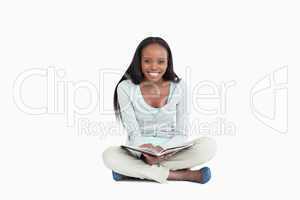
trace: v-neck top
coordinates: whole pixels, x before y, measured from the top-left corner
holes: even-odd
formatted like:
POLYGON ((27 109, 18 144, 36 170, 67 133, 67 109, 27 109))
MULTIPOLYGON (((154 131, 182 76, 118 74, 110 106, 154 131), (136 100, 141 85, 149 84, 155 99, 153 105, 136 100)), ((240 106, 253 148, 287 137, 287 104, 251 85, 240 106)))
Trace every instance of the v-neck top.
POLYGON ((161 111, 160 110, 166 106, 167 106, 168 102, 169 102, 170 98, 172 95, 174 87, 174 84, 171 80, 170 82, 169 88, 167 99, 166 105, 165 103, 162 107, 154 107, 150 105, 146 102, 144 97, 143 96, 140 85, 137 85, 139 94, 139 95, 144 98, 141 98, 141 102, 144 103, 145 107, 148 107, 151 113, 156 114, 161 111))
MULTIPOLYGON (((126 129, 127 135, 127 139, 126 143, 129 145, 136 146, 147 143, 151 143, 155 145, 159 145, 163 148, 171 147, 186 141, 188 134, 189 120, 189 116, 187 100, 188 100, 187 85, 182 79, 177 83, 171 81, 170 84, 167 103, 160 107, 153 107, 146 102, 142 94, 139 84, 135 84, 129 79, 121 81, 117 88, 118 99, 123 127, 126 129)), ((141 155, 137 153, 137 157, 141 155)))

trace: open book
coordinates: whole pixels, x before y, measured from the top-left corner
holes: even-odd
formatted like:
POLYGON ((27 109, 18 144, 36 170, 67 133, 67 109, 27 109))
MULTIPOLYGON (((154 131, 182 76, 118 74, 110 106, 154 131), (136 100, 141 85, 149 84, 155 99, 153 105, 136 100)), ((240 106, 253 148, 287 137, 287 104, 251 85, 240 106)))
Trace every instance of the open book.
POLYGON ((166 155, 171 153, 174 154, 184 149, 186 149, 192 146, 193 146, 194 142, 192 141, 191 141, 179 145, 170 147, 162 150, 163 151, 158 152, 151 150, 153 149, 147 148, 136 147, 125 145, 121 145, 121 148, 129 150, 137 151, 138 152, 145 153, 150 155, 160 157, 158 156, 166 155))

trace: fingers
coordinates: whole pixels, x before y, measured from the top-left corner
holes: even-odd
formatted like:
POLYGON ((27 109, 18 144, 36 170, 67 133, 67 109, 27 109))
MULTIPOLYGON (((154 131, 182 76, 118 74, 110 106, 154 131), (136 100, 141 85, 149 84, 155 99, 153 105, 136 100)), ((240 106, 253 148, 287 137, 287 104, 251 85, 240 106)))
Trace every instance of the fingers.
POLYGON ((153 156, 152 156, 148 154, 143 154, 146 158, 151 159, 155 159, 157 157, 153 156))
POLYGON ((143 144, 138 147, 145 148, 151 148, 151 149, 155 147, 150 143, 145 143, 147 144, 143 144))
POLYGON ((144 147, 149 147, 151 145, 147 144, 143 144, 138 147, 146 148, 144 147))
POLYGON ((143 152, 143 156, 147 158, 149 158, 149 155, 144 153, 143 152))
POLYGON ((146 154, 143 154, 145 158, 145 162, 150 165, 157 164, 159 162, 159 158, 157 157, 146 154))

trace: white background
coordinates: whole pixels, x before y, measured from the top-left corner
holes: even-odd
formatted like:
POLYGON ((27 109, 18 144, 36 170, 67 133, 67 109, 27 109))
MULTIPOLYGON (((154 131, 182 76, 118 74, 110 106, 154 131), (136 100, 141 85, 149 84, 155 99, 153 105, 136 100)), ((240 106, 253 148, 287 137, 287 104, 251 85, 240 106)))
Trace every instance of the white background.
MULTIPOLYGON (((212 199, 222 198, 237 199, 271 198, 276 199, 299 199, 298 183, 299 173, 298 154, 299 150, 298 105, 300 38, 300 7, 296 1, 186 1, 179 3, 175 1, 55 1, 11 1, 0 2, 0 26, 1 110, 0 167, 0 199, 7 199, 91 199, 112 198, 152 199, 157 197, 212 199), (111 145, 117 145, 124 142, 125 135, 102 134, 79 135, 75 127, 67 127, 65 114, 51 114, 31 115, 20 110, 13 101, 13 85, 19 74, 26 70, 33 68, 46 69, 50 66, 64 70, 65 76, 61 81, 65 82, 89 81, 97 86, 99 94, 98 107, 88 115, 78 116, 97 122, 114 122, 114 115, 103 115, 99 110, 100 104, 108 109, 112 108, 112 90, 120 77, 113 76, 101 86, 99 82, 99 70, 112 69, 123 71, 128 67, 138 43, 147 36, 161 36, 171 45, 174 59, 174 69, 179 76, 185 78, 185 70, 188 66, 191 70, 191 88, 200 81, 207 80, 217 84, 233 80, 237 84, 228 90, 226 113, 209 116, 194 113, 193 117, 204 121, 219 117, 235 123, 236 131, 233 136, 225 135, 213 136, 219 145, 216 157, 206 165, 212 168, 213 178, 207 185, 185 182, 170 182, 163 185, 151 182, 113 182, 110 171, 103 165, 101 155, 104 149, 111 145), (288 110, 289 117, 288 132, 283 134, 261 123, 251 112, 249 100, 250 90, 257 81, 283 66, 288 66, 288 110)), ((24 98, 29 105, 45 105, 47 97, 45 79, 41 76, 24 83, 24 98)), ((87 102, 86 91, 81 91, 77 101, 83 105, 87 102)), ((269 101, 262 107, 267 109, 273 102, 269 101)))

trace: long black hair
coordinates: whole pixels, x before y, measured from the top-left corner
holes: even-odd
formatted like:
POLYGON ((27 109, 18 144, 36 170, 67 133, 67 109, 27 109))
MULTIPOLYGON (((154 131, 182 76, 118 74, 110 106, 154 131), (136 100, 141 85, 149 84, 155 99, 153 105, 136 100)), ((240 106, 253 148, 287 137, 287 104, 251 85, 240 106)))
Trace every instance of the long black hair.
POLYGON ((140 43, 137 47, 133 58, 130 65, 129 66, 125 73, 117 84, 114 91, 114 99, 113 104, 114 106, 115 116, 117 120, 122 120, 122 117, 120 112, 120 108, 118 100, 117 89, 118 85, 124 80, 130 79, 135 85, 139 84, 143 81, 144 77, 144 76, 141 69, 141 62, 142 50, 147 46, 151 44, 158 44, 165 48, 168 54, 168 60, 166 72, 164 74, 162 78, 165 80, 171 81, 177 83, 181 80, 176 74, 173 69, 173 65, 172 54, 169 46, 167 42, 161 38, 159 37, 148 37, 143 40, 140 43))

